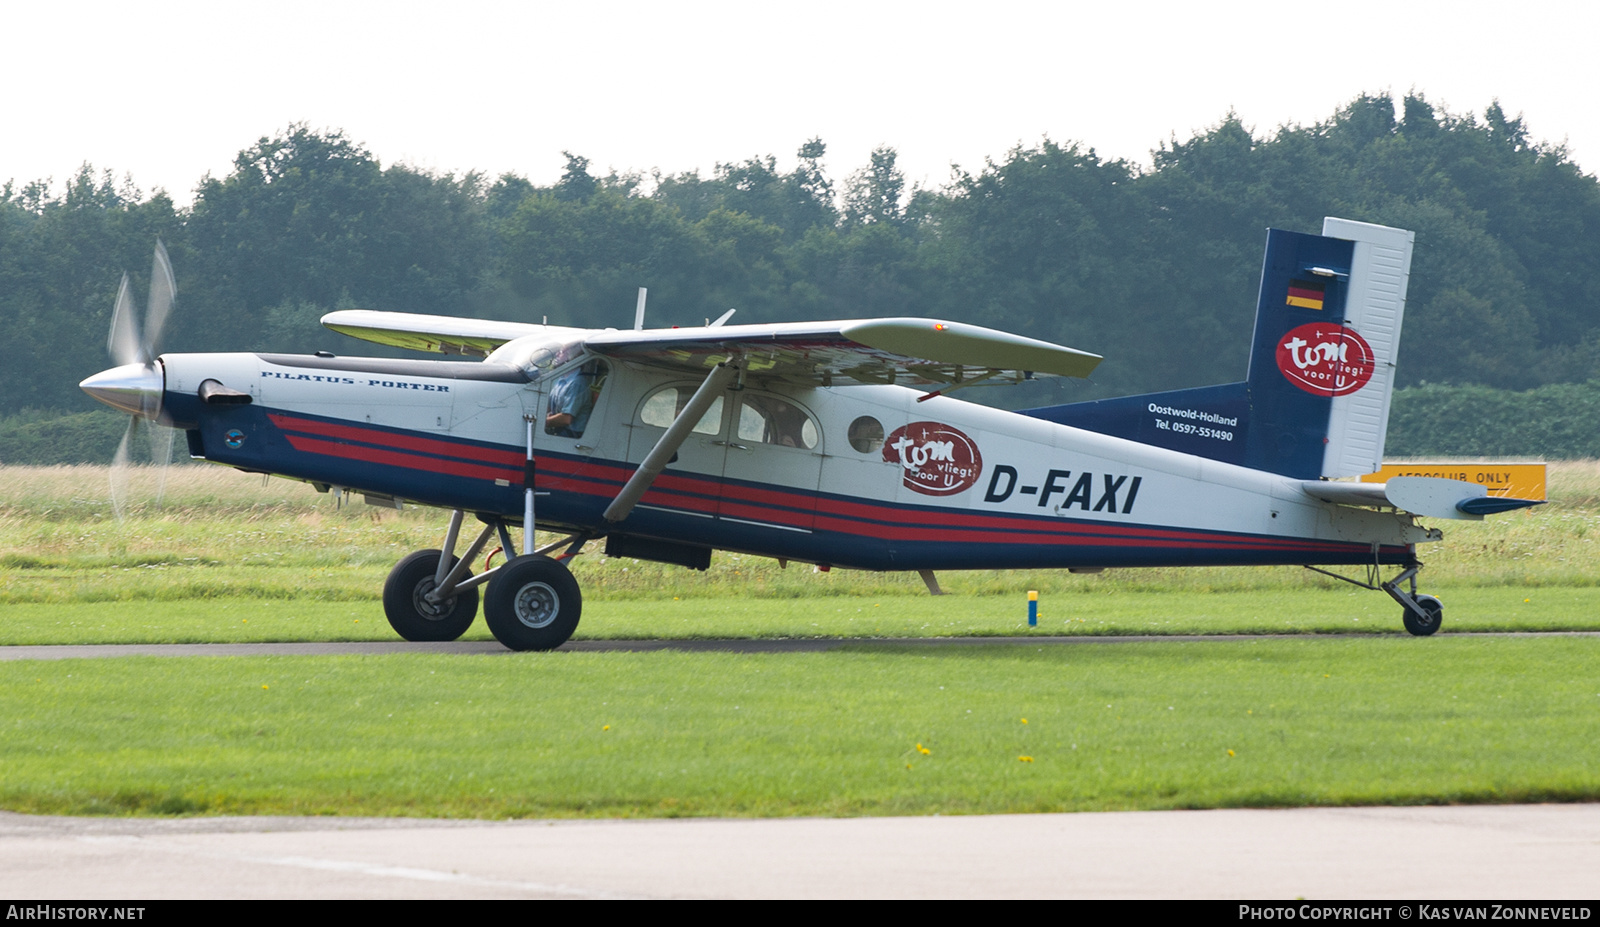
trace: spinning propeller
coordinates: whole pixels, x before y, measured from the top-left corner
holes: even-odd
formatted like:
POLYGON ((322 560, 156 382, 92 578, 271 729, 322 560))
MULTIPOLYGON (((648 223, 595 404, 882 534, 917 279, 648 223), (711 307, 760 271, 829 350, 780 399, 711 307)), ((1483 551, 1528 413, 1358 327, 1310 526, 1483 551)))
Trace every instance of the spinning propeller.
MULTIPOLYGON (((124 272, 114 308, 106 348, 116 366, 82 381, 79 386, 93 398, 131 414, 130 423, 120 443, 111 467, 111 503, 119 521, 125 516, 130 448, 143 420, 156 426, 164 388, 164 373, 157 361, 160 342, 176 293, 175 282, 166 248, 158 239, 153 260, 149 295, 142 326, 130 290, 129 276, 124 272)), ((162 498, 174 434, 173 428, 157 427, 159 437, 151 436, 152 452, 160 464, 156 505, 162 498)))

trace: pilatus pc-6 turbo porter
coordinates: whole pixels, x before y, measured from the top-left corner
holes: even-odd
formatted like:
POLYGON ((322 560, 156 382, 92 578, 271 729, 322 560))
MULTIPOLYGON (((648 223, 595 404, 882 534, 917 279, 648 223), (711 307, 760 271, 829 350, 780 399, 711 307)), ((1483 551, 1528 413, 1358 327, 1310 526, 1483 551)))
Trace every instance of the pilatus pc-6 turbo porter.
POLYGON ((380 344, 480 359, 434 360, 253 353, 157 354, 151 343, 172 299, 171 273, 159 251, 144 340, 137 334, 125 285, 110 337, 116 367, 82 382, 87 393, 136 417, 184 430, 192 457, 366 495, 368 501, 418 503, 451 511, 442 546, 400 559, 382 590, 388 621, 408 641, 457 639, 475 619, 481 586, 486 624, 509 649, 553 649, 571 637, 581 617, 581 589, 564 561, 603 538, 606 553, 706 569, 714 548, 844 569, 917 571, 937 594, 936 570, 1235 565, 1366 566, 1366 588, 1380 588, 1401 604, 1405 628, 1422 636, 1441 626, 1440 601, 1416 592, 1417 546, 1443 537, 1418 518, 1471 519, 1534 502, 1487 496, 1483 486, 1435 478, 1395 478, 1381 485, 1338 480, 1380 468, 1414 235, 1408 231, 1328 218, 1320 236, 1269 229, 1247 380, 1238 383, 1009 412, 951 398, 961 388, 1048 376, 1086 377, 1102 358, 1078 350, 961 323, 911 318, 772 324, 643 329, 643 293, 635 330, 598 330, 359 310, 325 315, 327 328, 380 344), (475 572, 484 547, 497 539, 510 560, 475 572), (482 525, 459 558, 455 549, 470 514, 482 525), (536 547, 534 525, 561 538, 536 547))

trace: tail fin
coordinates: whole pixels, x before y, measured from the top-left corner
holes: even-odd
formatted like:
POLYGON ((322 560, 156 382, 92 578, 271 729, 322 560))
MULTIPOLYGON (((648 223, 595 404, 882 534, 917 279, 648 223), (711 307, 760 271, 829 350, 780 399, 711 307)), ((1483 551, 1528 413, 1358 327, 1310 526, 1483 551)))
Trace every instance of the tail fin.
POLYGON ((1303 479, 1373 473, 1381 467, 1414 235, 1409 231, 1327 217, 1320 236, 1269 229, 1248 372, 1244 382, 1025 410, 1022 414, 1192 454, 1303 479))

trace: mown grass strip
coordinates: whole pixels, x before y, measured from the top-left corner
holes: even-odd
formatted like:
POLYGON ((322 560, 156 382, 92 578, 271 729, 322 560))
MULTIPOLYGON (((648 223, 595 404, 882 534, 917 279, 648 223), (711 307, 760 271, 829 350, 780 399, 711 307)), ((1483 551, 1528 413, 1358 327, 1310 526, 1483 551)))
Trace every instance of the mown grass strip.
MULTIPOLYGON (((1143 591, 1044 595, 1038 627, 1026 626, 1026 598, 914 594, 740 600, 721 597, 644 600, 588 600, 576 639, 871 638, 1058 635, 1403 633, 1398 606, 1384 594, 1361 590, 1283 589, 1245 592, 1143 591)), ((96 603, 0 605, 0 644, 181 643, 396 640, 379 603, 367 600, 256 599, 241 596, 96 603)), ((1600 631, 1600 588, 1431 588, 1446 603, 1445 631, 1600 631)), ((480 617, 463 639, 485 640, 491 637, 480 617)))
POLYGON ((29 812, 327 814, 485 817, 995 813, 1081 810, 1568 800, 1600 799, 1600 687, 1592 673, 1600 643, 1591 639, 1411 639, 1386 638, 1041 647, 861 648, 842 654, 737 655, 676 653, 38 661, 0 664, 1 806, 29 812))

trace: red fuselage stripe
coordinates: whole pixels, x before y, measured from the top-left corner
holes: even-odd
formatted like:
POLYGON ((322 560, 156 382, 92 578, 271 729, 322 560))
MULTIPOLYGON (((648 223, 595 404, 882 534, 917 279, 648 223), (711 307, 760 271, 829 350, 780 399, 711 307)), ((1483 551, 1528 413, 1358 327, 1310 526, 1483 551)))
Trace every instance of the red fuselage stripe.
MULTIPOLYGON (((996 532, 1006 532, 1006 541, 1029 544, 1091 543, 1117 547, 1184 548, 1345 552, 1349 545, 1303 538, 1236 535, 1196 530, 1079 522, 1049 523, 1035 516, 977 514, 945 510, 926 510, 860 500, 825 499, 802 491, 742 485, 697 475, 662 473, 640 501, 646 504, 706 514, 722 514, 776 524, 884 540, 997 543, 996 532)), ((521 483, 522 453, 279 414, 268 415, 274 424, 286 431, 291 446, 300 451, 461 477, 521 483), (305 435, 319 435, 340 440, 321 440, 305 435)), ((545 456, 539 459, 540 488, 610 499, 634 471, 612 463, 545 456)))
POLYGON ((520 468, 525 458, 525 454, 477 447, 453 441, 426 438, 334 423, 273 414, 269 414, 270 421, 286 431, 295 432, 402 449, 483 463, 495 463, 514 466, 520 468))
POLYGON ((501 479, 520 482, 522 475, 520 470, 498 468, 456 461, 329 441, 289 433, 286 437, 293 449, 305 452, 370 463, 462 477, 489 480, 501 479))

